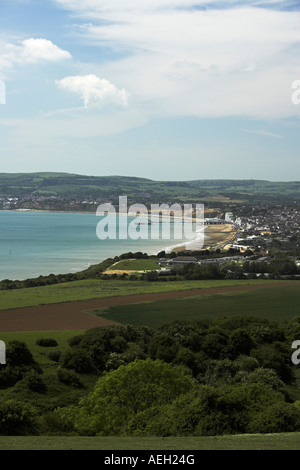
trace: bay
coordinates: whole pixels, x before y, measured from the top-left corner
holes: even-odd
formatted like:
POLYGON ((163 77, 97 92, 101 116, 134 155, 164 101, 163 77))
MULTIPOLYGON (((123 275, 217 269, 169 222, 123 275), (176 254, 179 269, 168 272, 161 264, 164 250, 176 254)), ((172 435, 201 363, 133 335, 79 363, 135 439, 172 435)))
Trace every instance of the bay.
MULTIPOLYGON (((172 236, 167 240, 161 238, 157 240, 149 239, 141 239, 133 240, 129 238, 124 240, 116 239, 101 240, 97 237, 96 229, 100 219, 95 213, 76 213, 54 212, 24 211, 5 211, 0 211, 0 279, 22 280, 37 277, 41 275, 73 273, 80 271, 111 257, 124 253, 141 251, 149 254, 156 254, 160 251, 178 243, 172 236)), ((128 224, 135 218, 128 218, 128 224)))

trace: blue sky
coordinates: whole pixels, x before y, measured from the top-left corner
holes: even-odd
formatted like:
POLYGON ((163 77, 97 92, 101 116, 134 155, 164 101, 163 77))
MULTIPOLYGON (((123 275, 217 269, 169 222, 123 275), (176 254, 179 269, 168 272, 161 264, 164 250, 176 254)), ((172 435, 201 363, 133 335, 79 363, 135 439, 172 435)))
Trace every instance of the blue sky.
POLYGON ((292 84, 300 80, 300 1, 258 0, 238 1, 188 0, 0 0, 0 84, 5 84, 6 96, 0 105, 1 172, 59 171, 90 175, 115 175, 138 176, 159 180, 226 179, 262 179, 274 181, 299 181, 300 169, 300 105, 292 101, 292 84))

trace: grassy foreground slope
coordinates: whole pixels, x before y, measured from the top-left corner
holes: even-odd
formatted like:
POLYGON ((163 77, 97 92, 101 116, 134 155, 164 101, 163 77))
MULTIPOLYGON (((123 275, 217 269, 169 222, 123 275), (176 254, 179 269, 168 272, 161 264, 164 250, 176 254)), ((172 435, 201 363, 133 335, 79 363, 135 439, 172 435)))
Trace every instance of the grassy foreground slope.
POLYGON ((0 436, 0 449, 3 450, 172 450, 176 451, 193 450, 299 450, 300 433, 280 433, 278 434, 261 434, 231 435, 207 437, 147 437, 96 437, 42 436, 0 436))

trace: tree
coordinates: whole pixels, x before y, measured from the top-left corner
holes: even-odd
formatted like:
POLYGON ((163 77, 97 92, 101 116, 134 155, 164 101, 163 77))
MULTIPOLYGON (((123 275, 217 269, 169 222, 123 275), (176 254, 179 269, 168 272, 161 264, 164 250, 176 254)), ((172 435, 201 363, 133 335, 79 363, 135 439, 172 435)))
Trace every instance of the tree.
POLYGON ((270 433, 293 432, 300 431, 300 412, 294 404, 282 402, 278 401, 278 402, 273 403, 264 409, 253 415, 251 420, 248 425, 248 432, 253 433, 270 433))
POLYGON ((249 355, 250 351, 254 344, 250 336, 246 330, 241 328, 237 328, 230 336, 228 346, 229 356, 233 359, 237 358, 240 355, 249 355))
POLYGON ((89 354, 87 350, 80 348, 81 349, 68 350, 65 354, 62 359, 62 365, 64 368, 71 369, 78 373, 89 373, 95 371, 95 368, 93 364, 89 354))
POLYGON ((224 434, 233 434, 249 432, 269 432, 265 430, 269 424, 271 429, 280 429, 285 432, 297 430, 299 422, 295 405, 285 403, 283 395, 260 383, 244 385, 239 383, 215 387, 206 385, 193 387, 187 392, 178 396, 175 400, 168 404, 157 405, 137 413, 128 424, 127 433, 136 435, 181 436, 193 435, 208 436, 224 434), (291 415, 294 408, 295 418, 291 415), (276 407, 272 414, 272 406, 276 407), (282 410, 283 416, 279 416, 282 410), (264 415, 266 424, 264 427, 264 415))
POLYGON ((14 400, 8 400, 0 403, 0 424, 1 422, 0 431, 0 435, 18 435, 35 434, 37 430, 36 421, 37 413, 34 407, 29 404, 14 400))
POLYGON ((35 364, 35 362, 32 354, 25 343, 17 340, 13 340, 8 343, 6 351, 7 364, 11 366, 18 366, 31 365, 35 364))
POLYGON ((250 372, 243 371, 239 371, 235 376, 236 380, 240 380, 241 382, 250 384, 261 383, 268 387, 278 391, 283 392, 284 390, 284 384, 282 380, 278 376, 276 372, 272 369, 269 369, 260 367, 250 372))
POLYGON ((162 360, 166 362, 172 362, 175 358, 180 347, 175 338, 169 334, 164 333, 160 333, 160 334, 153 336, 149 344, 148 348, 151 359, 158 359, 162 360))
POLYGON ((259 361, 260 367, 268 369, 273 369, 277 374, 282 381, 287 384, 291 383, 292 377, 292 373, 291 350, 285 344, 278 341, 273 342, 275 343, 269 344, 263 344, 259 345, 256 349, 251 350, 251 356, 255 358, 259 361))
POLYGON ((78 408, 73 410, 75 426, 81 433, 108 435, 118 434, 124 430, 129 420, 138 413, 154 405, 162 405, 170 402, 181 394, 187 392, 193 385, 192 379, 184 373, 180 367, 167 364, 159 360, 145 359, 147 360, 136 360, 128 365, 122 366, 102 376, 98 381, 92 393, 86 398, 81 401, 78 408))

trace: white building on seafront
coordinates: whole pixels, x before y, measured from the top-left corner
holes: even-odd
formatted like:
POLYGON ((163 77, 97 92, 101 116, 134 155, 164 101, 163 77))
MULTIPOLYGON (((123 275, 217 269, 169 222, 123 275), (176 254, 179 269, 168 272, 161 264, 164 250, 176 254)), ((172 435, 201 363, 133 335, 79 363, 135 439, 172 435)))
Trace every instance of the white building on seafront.
POLYGON ((225 215, 225 221, 232 223, 234 219, 233 220, 233 216, 232 212, 226 212, 225 215))

